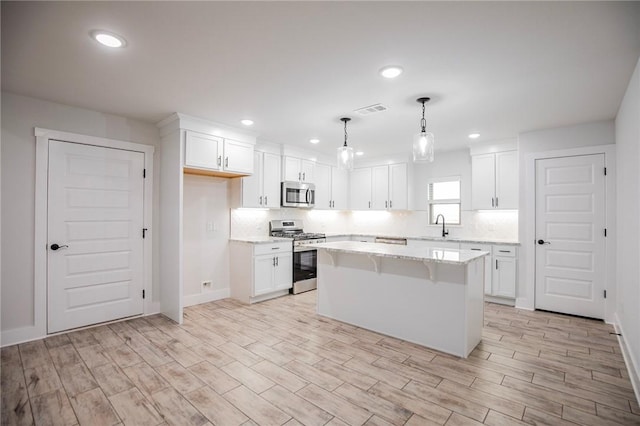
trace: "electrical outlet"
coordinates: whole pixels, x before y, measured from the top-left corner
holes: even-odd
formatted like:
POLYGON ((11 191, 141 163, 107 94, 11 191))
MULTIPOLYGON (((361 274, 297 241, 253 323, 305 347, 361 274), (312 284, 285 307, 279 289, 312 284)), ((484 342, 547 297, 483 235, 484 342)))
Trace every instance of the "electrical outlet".
POLYGON ((202 281, 201 286, 202 284, 202 290, 206 291, 210 291, 212 288, 212 281, 202 281))

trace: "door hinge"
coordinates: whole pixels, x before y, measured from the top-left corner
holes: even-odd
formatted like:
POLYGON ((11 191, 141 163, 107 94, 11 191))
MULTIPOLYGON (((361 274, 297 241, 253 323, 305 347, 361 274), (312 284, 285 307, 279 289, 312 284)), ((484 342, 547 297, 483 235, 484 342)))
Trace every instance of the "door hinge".
POLYGON ((146 237, 146 233, 148 230, 148 228, 143 228, 142 231, 142 238, 144 239, 146 237))
POLYGON ((607 230, 605 227, 604 232, 604 237, 607 237, 607 230))
POLYGON ((145 291, 143 288, 142 293, 142 298, 145 299, 145 291))
POLYGON ((607 296, 607 292, 608 291, 604 290, 604 297, 606 300, 607 296))
POLYGON ((606 177, 607 173, 607 169, 608 168, 604 167, 604 174, 606 177))
POLYGON ((143 169, 143 178, 146 178, 146 169, 147 168, 143 169))

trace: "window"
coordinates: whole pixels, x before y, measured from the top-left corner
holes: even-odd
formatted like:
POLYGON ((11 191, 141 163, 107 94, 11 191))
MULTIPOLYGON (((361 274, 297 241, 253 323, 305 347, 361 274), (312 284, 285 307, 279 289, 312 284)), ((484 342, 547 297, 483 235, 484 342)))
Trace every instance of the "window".
POLYGON ((458 225, 461 223, 460 218, 461 207, 460 198, 460 177, 450 177, 446 178, 438 178, 430 180, 428 186, 429 219, 429 223, 434 225, 439 214, 443 215, 447 224, 458 225))

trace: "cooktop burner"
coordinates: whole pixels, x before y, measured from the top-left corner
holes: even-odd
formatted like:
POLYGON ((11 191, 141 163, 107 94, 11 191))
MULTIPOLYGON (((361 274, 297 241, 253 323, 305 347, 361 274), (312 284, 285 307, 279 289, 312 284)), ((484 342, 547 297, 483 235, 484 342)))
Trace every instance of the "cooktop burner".
POLYGON ((271 236, 285 238, 291 238, 294 240, 303 240, 314 239, 325 238, 325 234, 319 233, 315 233, 293 232, 280 232, 276 231, 271 233, 271 236))
POLYGON ((302 222, 298 220, 272 220, 270 223, 270 235, 274 237, 291 238, 295 241, 301 240, 322 239, 326 238, 324 233, 305 233, 303 230, 302 222))

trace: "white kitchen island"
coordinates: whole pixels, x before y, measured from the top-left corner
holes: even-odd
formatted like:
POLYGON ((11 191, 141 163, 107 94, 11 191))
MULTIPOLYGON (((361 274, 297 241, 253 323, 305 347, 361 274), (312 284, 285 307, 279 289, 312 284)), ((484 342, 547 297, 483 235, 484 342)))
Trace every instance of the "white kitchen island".
POLYGON ((466 358, 480 341, 483 327, 484 261, 485 252, 432 248, 424 248, 350 241, 315 244, 318 249, 318 275, 317 312, 321 315, 458 356, 466 358))

